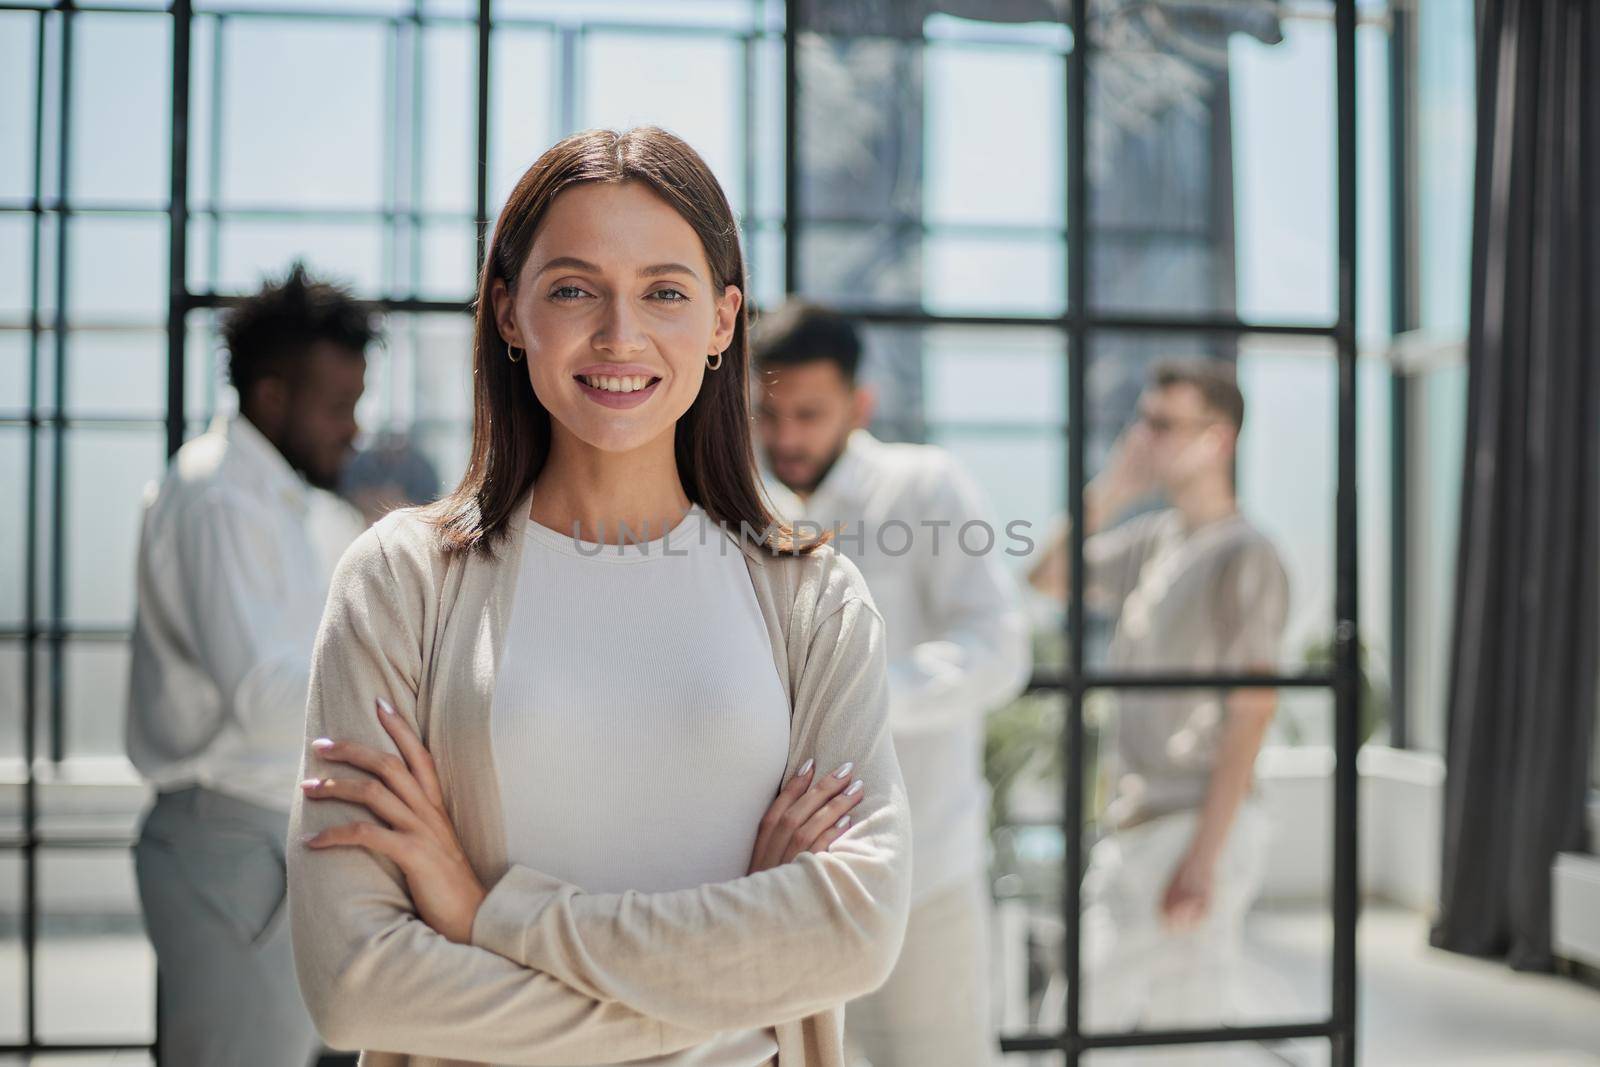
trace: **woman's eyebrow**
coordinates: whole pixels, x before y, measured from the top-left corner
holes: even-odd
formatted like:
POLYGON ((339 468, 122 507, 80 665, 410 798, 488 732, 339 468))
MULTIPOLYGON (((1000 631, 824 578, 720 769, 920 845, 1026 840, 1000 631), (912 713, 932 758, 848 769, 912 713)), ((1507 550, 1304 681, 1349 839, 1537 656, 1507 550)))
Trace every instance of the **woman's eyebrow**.
MULTIPOLYGON (((571 269, 594 273, 602 273, 601 268, 594 264, 576 257, 561 256, 552 259, 546 263, 535 273, 534 277, 538 277, 547 272, 556 269, 571 269)), ((652 277, 676 273, 687 274, 698 279, 700 275, 690 267, 680 263, 668 262, 641 268, 638 274, 642 277, 652 277)))

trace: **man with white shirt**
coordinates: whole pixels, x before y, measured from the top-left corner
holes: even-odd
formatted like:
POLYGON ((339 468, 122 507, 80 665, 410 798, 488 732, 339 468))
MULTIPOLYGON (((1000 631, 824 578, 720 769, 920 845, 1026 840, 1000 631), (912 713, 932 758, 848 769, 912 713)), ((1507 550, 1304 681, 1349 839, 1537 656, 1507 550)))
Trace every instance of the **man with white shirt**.
POLYGON ((357 432, 354 408, 364 389, 365 348, 377 336, 372 311, 340 288, 313 280, 298 262, 281 282, 269 285, 228 312, 223 330, 240 411, 215 418, 207 431, 180 447, 159 487, 149 487, 142 521, 125 741, 130 760, 158 791, 143 819, 134 855, 145 922, 160 965, 160 1063, 302 1066, 320 1047, 296 983, 286 922, 284 845, 303 736, 311 652, 336 558, 364 526, 358 511, 331 494, 357 432))
POLYGON ((836 547, 858 565, 887 624, 891 733, 904 776, 912 813, 913 900, 904 949, 886 985, 847 1006, 845 1028, 853 1067, 865 1061, 875 1067, 978 1067, 991 1061, 997 1046, 990 1015, 989 922, 991 899, 987 875, 988 785, 983 774, 985 714, 1020 694, 1032 669, 1029 629, 1018 587, 1004 567, 1005 529, 994 528, 983 493, 949 453, 932 445, 881 442, 868 431, 875 391, 856 382, 862 343, 852 323, 818 306, 792 301, 760 322, 755 345, 758 439, 770 495, 785 518, 803 523, 802 535, 833 529, 836 547))

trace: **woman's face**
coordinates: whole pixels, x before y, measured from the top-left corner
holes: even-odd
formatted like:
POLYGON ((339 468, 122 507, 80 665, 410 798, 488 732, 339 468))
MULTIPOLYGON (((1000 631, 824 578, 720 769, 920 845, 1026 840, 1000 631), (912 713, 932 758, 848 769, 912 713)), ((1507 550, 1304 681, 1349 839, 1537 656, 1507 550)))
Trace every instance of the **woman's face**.
POLYGON ((708 356, 730 345, 742 296, 736 285, 714 286, 705 252, 694 228, 644 183, 582 183, 558 193, 542 220, 512 298, 503 280, 495 280, 491 293, 497 325, 507 343, 526 350, 525 363, 535 395, 552 416, 554 435, 566 433, 595 448, 614 452, 629 451, 668 435, 699 393, 708 356))

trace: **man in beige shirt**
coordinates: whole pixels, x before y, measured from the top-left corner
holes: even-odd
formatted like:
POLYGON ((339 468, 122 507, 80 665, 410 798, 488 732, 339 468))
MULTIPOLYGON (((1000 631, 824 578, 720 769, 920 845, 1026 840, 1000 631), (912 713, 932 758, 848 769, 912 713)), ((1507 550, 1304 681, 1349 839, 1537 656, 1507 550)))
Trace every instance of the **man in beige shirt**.
MULTIPOLYGON (((1253 766, 1277 703, 1273 690, 1121 690, 1101 759, 1108 799, 1101 818, 1107 833, 1092 849, 1084 886, 1085 1022, 1096 1029, 1216 1025, 1229 1021, 1235 999, 1231 965, 1237 956, 1244 917, 1259 890, 1266 831, 1253 788, 1253 766)), ((1275 548, 1238 510, 1232 469, 1245 406, 1230 364, 1211 361, 1158 365, 1139 403, 1139 419, 1120 439, 1104 472, 1085 489, 1085 605, 1116 617, 1106 665, 1114 673, 1273 673, 1288 609, 1288 580, 1275 548), (1151 491, 1161 491, 1170 506, 1109 525, 1151 491)), ((1067 527, 1057 529, 1028 578, 1035 588, 1064 600, 1067 592, 1067 527)))

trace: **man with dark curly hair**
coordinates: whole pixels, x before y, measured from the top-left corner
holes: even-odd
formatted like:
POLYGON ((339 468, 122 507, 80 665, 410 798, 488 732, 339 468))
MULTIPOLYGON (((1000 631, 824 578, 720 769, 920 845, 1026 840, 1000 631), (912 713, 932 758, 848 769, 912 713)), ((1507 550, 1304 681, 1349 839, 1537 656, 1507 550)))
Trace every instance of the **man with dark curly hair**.
POLYGON ((320 535, 329 528, 348 530, 345 545, 364 527, 357 512, 332 494, 358 431, 354 410, 364 388, 367 345, 378 337, 374 310, 339 287, 315 279, 297 261, 286 275, 228 310, 221 325, 239 411, 216 416, 209 429, 180 447, 160 485, 147 488, 138 560, 137 597, 125 739, 130 760, 156 789, 156 801, 143 817, 134 856, 145 922, 162 970, 158 1009, 162 1063, 303 1067, 318 1049, 315 1031, 298 992, 285 916, 285 837, 302 742, 311 652, 340 543, 320 535))

